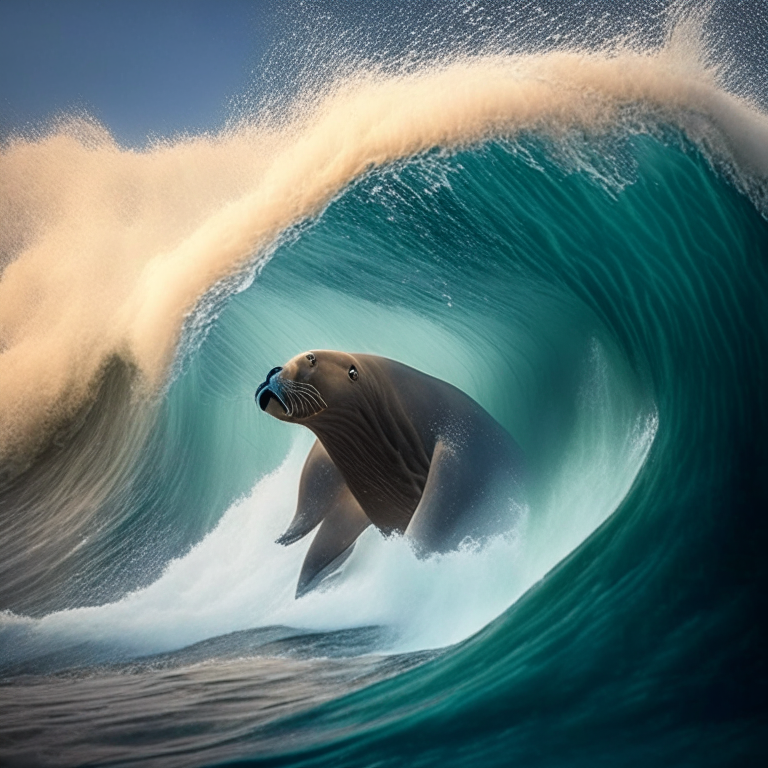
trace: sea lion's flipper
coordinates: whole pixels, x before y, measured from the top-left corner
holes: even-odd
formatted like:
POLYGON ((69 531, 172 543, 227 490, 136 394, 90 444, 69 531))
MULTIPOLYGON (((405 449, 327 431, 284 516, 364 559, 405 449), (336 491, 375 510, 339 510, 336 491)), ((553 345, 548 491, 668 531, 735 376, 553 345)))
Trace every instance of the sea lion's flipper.
POLYGON ((289 545, 307 535, 319 524, 342 497, 349 493, 344 479, 320 442, 316 440, 305 462, 300 481, 297 508, 291 524, 283 535, 278 538, 276 544, 289 545))
POLYGON ((511 441, 502 436, 480 433, 460 441, 455 445, 440 439, 434 450, 426 483, 421 499, 407 527, 405 535, 419 553, 446 552, 457 548, 465 540, 479 542, 509 530, 515 510, 515 500, 521 497, 519 448, 511 441))
POLYGON ((408 525, 405 534, 419 553, 450 550, 452 546, 442 546, 448 530, 461 512, 460 499, 455 496, 460 493, 460 482, 454 482, 454 476, 461 473, 461 463, 457 459, 455 452, 442 441, 438 441, 433 452, 426 484, 420 501, 408 525))
POLYGON ((326 515, 306 555, 300 575, 296 592, 297 598, 312 590, 325 578, 336 570, 347 558, 351 553, 356 539, 371 523, 352 494, 345 486, 345 492, 338 497, 335 505, 326 515))

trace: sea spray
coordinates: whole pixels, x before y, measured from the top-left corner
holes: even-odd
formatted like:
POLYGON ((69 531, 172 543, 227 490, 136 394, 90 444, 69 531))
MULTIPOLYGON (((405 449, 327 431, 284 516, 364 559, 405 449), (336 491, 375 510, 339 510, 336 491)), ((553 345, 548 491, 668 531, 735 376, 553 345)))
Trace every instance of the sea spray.
POLYGON ((5 214, 11 230, 2 237, 11 247, 0 282, 0 461, 21 463, 21 456, 41 450, 49 434, 98 391, 94 381, 113 355, 136 367, 150 392, 164 384, 185 320, 200 298, 219 281, 255 263, 287 227, 317 215, 348 184, 371 169, 436 148, 456 148, 498 136, 511 137, 526 129, 561 137, 571 131, 599 134, 617 130, 624 122, 635 129, 665 123, 679 125, 723 162, 731 162, 747 187, 768 173, 768 120, 750 104, 721 90, 694 37, 701 31, 685 17, 659 50, 554 51, 543 54, 465 58, 401 76, 360 73, 326 87, 325 95, 294 104, 292 118, 278 128, 258 120, 217 136, 188 139, 139 151, 121 150, 102 127, 80 121, 66 122, 39 138, 8 140, 0 158, 0 200, 6 211, 18 205, 17 189, 21 189, 27 214, 21 219, 5 214))

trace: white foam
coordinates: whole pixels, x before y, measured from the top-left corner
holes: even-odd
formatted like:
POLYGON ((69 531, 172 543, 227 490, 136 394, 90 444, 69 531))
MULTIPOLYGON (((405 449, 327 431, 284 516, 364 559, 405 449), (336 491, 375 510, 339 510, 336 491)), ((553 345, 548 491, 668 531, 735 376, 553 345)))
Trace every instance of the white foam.
POLYGON ((655 415, 641 412, 627 397, 622 398, 598 344, 593 345, 589 373, 580 394, 578 422, 559 464, 512 536, 495 540, 480 550, 468 549, 420 560, 402 538, 385 539, 374 529, 366 530, 333 586, 296 600, 294 593, 300 567, 313 536, 286 548, 273 542, 287 528, 295 508, 300 473, 312 436, 301 435, 280 467, 257 483, 248 497, 233 504, 210 534, 184 556, 172 561, 157 582, 112 604, 57 612, 38 620, 6 614, 0 616, 0 633, 21 632, 28 647, 61 648, 85 642, 99 642, 140 655, 182 648, 197 641, 243 629, 281 625, 323 631, 374 625, 390 628, 394 639, 384 651, 402 651, 447 646, 470 636, 500 614, 602 523, 625 497, 650 448, 657 426, 655 415))

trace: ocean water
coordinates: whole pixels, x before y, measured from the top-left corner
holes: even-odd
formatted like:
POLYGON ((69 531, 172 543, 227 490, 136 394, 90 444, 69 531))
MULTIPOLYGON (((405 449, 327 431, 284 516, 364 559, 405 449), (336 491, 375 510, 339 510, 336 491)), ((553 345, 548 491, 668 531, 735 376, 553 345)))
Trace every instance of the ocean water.
POLYGON ((768 116, 758 100, 733 87, 734 73, 712 59, 703 30, 707 18, 678 10, 656 46, 615 39, 611 45, 465 53, 396 70, 357 65, 314 93, 299 92, 278 115, 255 112, 220 133, 125 149, 93 120, 65 118, 38 135, 8 138, 0 155, 0 756, 8 765, 208 765, 235 760, 272 765, 758 765, 766 758, 766 613, 768 337, 768 116), (285 548, 273 543, 293 516, 301 467, 312 442, 308 431, 270 419, 253 404, 253 391, 267 371, 302 350, 326 348, 382 354, 449 381, 475 398, 517 439, 531 464, 529 507, 511 536, 422 560, 402 541, 367 529, 341 571, 325 588, 294 600, 296 580, 309 540, 285 548))

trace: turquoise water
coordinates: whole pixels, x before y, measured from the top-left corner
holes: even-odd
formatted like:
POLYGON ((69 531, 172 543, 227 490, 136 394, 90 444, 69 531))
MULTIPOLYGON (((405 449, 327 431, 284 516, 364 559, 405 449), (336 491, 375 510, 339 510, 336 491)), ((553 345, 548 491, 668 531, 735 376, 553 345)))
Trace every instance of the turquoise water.
MULTIPOLYGON (((369 174, 338 195, 318 219, 289 233, 260 270, 242 279, 228 299, 202 302, 173 380, 155 404, 139 458, 112 483, 80 546, 57 556, 57 580, 35 590, 35 560, 26 560, 33 587, 19 593, 2 620, 3 707, 62 706, 74 723, 94 697, 112 706, 94 717, 100 736, 68 735, 65 762, 122 760, 118 744, 135 743, 138 756, 202 763, 261 754, 268 764, 507 764, 744 765, 763 751, 764 603, 766 366, 768 225, 753 203, 713 168, 696 147, 672 130, 555 142, 531 134, 450 153, 434 152, 369 174), (303 552, 271 543, 292 515, 299 469, 310 442, 301 430, 266 418, 253 404, 253 390, 266 371, 302 349, 325 347, 386 354, 452 382, 477 399, 517 438, 532 463, 531 502, 522 530, 485 548, 419 562, 403 544, 368 531, 332 589, 296 602, 291 599, 303 552), (197 691, 200 707, 180 713, 172 702, 183 691, 197 691), (276 721, 263 707, 271 685, 280 704, 276 721), (127 717, 136 685, 144 716, 127 717)), ((108 429, 126 374, 118 368, 83 429, 108 429)), ((62 454, 53 454, 36 482, 66 471, 62 454)))
MULTIPOLYGON (((374 75, 363 67, 371 40, 344 60, 350 80, 324 84, 322 51, 307 48, 317 81, 295 64, 298 94, 274 124, 255 114, 220 134, 170 140, 135 151, 119 148, 98 124, 76 119, 0 146, 0 275, 0 763, 12 765, 213 765, 225 763, 320 766, 684 766, 763 765, 766 757, 766 603, 768 367, 768 220, 766 214, 768 124, 761 108, 732 95, 762 92, 753 67, 736 56, 717 72, 708 66, 738 29, 729 6, 715 9, 724 37, 703 42, 703 21, 680 5, 638 21, 637 42, 599 43, 619 33, 606 16, 590 38, 579 19, 538 9, 514 34, 481 8, 474 19, 497 30, 484 58, 473 35, 419 55, 386 51, 374 75), (343 567, 323 588, 295 600, 296 581, 310 540, 283 547, 274 543, 294 515, 300 471, 312 441, 309 431, 267 417, 253 401, 266 372, 302 351, 324 348, 389 356, 450 382, 478 400, 520 444, 529 463, 528 502, 511 534, 420 560, 404 541, 367 529, 343 567), (571 42, 541 37, 553 24, 588 36, 589 55, 571 42)), ((429 17, 435 36, 448 17, 429 17)))
MULTIPOLYGON (((635 136, 622 145, 623 170, 632 180, 621 189, 596 183, 588 172, 567 173, 534 150, 539 169, 497 147, 455 159, 466 168, 466 181, 452 184, 463 205, 471 200, 473 237, 460 225, 433 237, 440 244, 446 234, 469 246, 460 273, 473 261, 487 284, 541 284, 587 310, 636 376, 633 383, 649 396, 658 415, 658 432, 631 489, 609 520, 510 609, 478 635, 431 664, 290 723, 291 734, 308 744, 300 764, 357 764, 368 759, 394 765, 404 753, 427 763, 549 764, 694 765, 751 764, 764 750, 764 665, 762 652, 765 572, 760 549, 765 540, 765 362, 766 316, 764 310, 768 227, 753 206, 710 170, 696 150, 669 140, 635 136), (349 732, 359 722, 371 723, 366 733, 349 732)), ((460 296, 466 287, 463 279, 451 283, 460 296)), ((443 211, 457 211, 447 200, 443 211)))

